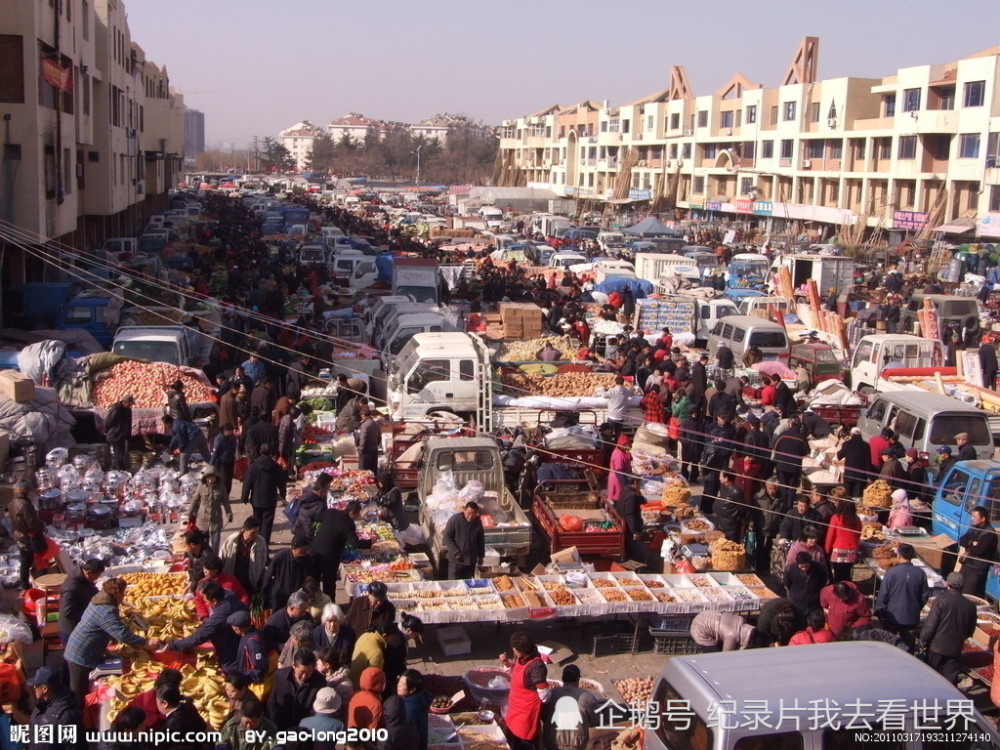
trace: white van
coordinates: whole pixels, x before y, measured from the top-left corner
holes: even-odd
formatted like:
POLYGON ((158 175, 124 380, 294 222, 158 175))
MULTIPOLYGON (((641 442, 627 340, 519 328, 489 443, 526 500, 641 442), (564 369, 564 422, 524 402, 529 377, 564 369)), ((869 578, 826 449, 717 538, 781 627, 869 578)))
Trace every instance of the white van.
POLYGON ((737 364, 742 364, 744 352, 752 346, 759 348, 765 361, 788 357, 790 352, 790 344, 784 327, 777 323, 751 316, 729 316, 717 322, 708 337, 708 351, 714 357, 723 342, 732 350, 737 364))
POLYGON ((358 291, 374 284, 378 277, 376 265, 373 258, 357 250, 339 250, 329 261, 332 282, 336 285, 346 287, 353 291, 358 291))
POLYGON ((880 642, 858 641, 807 646, 808 654, 800 647, 767 648, 669 658, 656 683, 649 704, 656 707, 656 723, 644 732, 645 750, 852 750, 871 747, 889 750, 939 750, 946 747, 961 747, 965 750, 989 750, 1000 746, 1000 732, 973 707, 973 702, 928 665, 896 647, 880 642))

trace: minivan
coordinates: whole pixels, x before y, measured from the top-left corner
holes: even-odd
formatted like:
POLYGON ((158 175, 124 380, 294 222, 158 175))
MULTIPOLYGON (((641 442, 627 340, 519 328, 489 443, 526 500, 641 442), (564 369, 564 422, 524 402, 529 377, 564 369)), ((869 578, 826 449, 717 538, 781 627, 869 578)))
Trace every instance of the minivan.
MULTIPOLYGON (((980 323, 980 317, 978 303, 975 298, 945 295, 914 293, 911 297, 909 302, 901 312, 900 321, 901 331, 909 333, 914 332, 914 325, 918 318, 918 312, 924 308, 924 300, 930 300, 937 314, 940 329, 945 330, 953 325, 962 331, 969 330, 978 330, 980 323)), ((939 332, 932 332, 936 337, 939 332)))
POLYGON ((713 358, 723 342, 732 350, 736 363, 742 365, 744 353, 752 346, 759 348, 765 361, 789 357, 789 341, 783 325, 752 316, 729 316, 717 322, 708 337, 708 349, 713 358))
MULTIPOLYGON (((655 684, 649 705, 657 707, 656 720, 644 733, 645 750, 828 750, 872 747, 896 750, 935 750, 948 744, 929 740, 936 732, 926 730, 951 727, 965 738, 957 745, 969 750, 988 750, 1000 746, 1000 734, 958 689, 926 663, 889 644, 869 640, 812 645, 806 658, 797 647, 766 648, 670 657, 655 684), (901 738, 882 742, 879 731, 901 738), (956 720, 959 704, 968 706, 956 720), (814 712, 818 705, 825 707, 821 715, 814 712)), ((622 724, 618 716, 606 723, 622 724)))
POLYGON ((984 411, 945 395, 920 391, 901 390, 878 394, 857 423, 866 441, 877 435, 885 428, 891 428, 898 436, 899 443, 906 448, 912 447, 933 456, 940 445, 955 448, 955 435, 963 432, 969 434, 969 443, 974 446, 980 459, 989 459, 993 456, 994 443, 988 418, 984 411))

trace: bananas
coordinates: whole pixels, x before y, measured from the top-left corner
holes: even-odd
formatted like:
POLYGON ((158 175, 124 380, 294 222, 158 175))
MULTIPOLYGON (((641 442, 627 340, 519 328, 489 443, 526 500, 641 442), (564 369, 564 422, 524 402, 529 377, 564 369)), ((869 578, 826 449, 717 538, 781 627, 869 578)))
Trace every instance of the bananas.
POLYGON ((188 591, 189 579, 186 573, 166 573, 134 572, 121 575, 121 577, 129 586, 126 597, 131 600, 140 599, 152 596, 159 596, 182 595, 188 591))
MULTIPOLYGON (((189 664, 184 665, 179 669, 182 675, 181 690, 191 701, 201 715, 207 719, 214 729, 220 729, 230 709, 229 702, 224 693, 224 678, 216 666, 204 661, 196 667, 189 664)), ((163 668, 163 664, 138 658, 132 662, 132 670, 126 675, 108 677, 108 682, 116 691, 116 696, 110 704, 109 722, 134 698, 141 693, 153 688, 156 677, 163 668)))

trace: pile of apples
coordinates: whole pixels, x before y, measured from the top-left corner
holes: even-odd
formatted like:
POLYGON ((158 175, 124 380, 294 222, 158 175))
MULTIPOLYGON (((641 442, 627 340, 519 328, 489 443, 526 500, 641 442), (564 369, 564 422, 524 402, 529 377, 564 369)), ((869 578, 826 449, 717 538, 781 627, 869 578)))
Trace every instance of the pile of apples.
POLYGON ((214 395, 211 388, 190 374, 186 373, 176 366, 164 363, 148 363, 133 361, 125 361, 117 364, 105 371, 92 387, 91 399, 94 406, 108 408, 129 393, 136 398, 135 408, 157 408, 166 404, 166 388, 178 380, 183 381, 185 394, 189 405, 213 400, 214 395))

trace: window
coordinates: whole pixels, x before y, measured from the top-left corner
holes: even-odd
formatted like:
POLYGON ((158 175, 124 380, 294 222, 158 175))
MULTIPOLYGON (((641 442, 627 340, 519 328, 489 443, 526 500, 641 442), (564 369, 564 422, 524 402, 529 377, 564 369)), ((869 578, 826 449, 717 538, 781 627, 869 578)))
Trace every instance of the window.
POLYGON ((630 132, 630 120, 623 120, 621 126, 622 133, 626 134, 630 132))
POLYGON ((979 183, 971 183, 967 193, 967 197, 966 210, 976 210, 978 207, 979 183))
POLYGON ((976 107, 984 105, 985 93, 985 81, 976 81, 972 82, 967 82, 964 86, 964 92, 963 105, 966 107, 976 107))
POLYGON ((740 189, 741 195, 746 195, 750 193, 754 188, 754 178, 750 177, 742 177, 740 181, 740 189))
POLYGON ((733 111, 725 111, 720 114, 720 127, 725 129, 734 127, 733 126, 734 119, 733 115, 734 115, 733 111))
POLYGON ((734 343, 741 343, 744 341, 746 334, 746 330, 742 328, 734 326, 733 331, 732 339, 734 343))
POLYGON ((913 89, 906 89, 903 93, 903 112, 912 112, 920 109, 921 101, 921 90, 917 88, 913 89))
POLYGON ((841 140, 832 140, 828 142, 828 158, 838 160, 842 158, 843 150, 843 144, 841 140))
MULTIPOLYGON (((710 748, 715 746, 713 727, 709 725, 693 711, 684 707, 688 702, 664 679, 657 684, 652 700, 659 706, 672 706, 681 707, 677 710, 665 711, 660 721, 656 723, 655 734, 664 746, 672 748, 710 748)), ((750 750, 746 746, 739 750, 750 750)), ((605 724, 613 725, 613 720, 605 724)))
POLYGON ((704 159, 713 159, 717 157, 718 146, 715 144, 707 144, 704 148, 704 159))
POLYGON ((708 110, 700 110, 697 115, 697 127, 706 127, 708 124, 708 110))
POLYGON ((670 117, 670 130, 676 130, 680 128, 680 113, 672 113, 670 117))
POLYGON ((895 116, 896 100, 895 94, 891 94, 883 97, 883 107, 884 117, 889 118, 895 116))
POLYGON ((762 141, 762 150, 761 154, 762 158, 768 159, 773 158, 774 152, 774 140, 762 141))
POLYGON ((914 159, 916 155, 916 136, 900 136, 898 144, 898 150, 897 159, 914 159))
POLYGON ((762 331, 758 330, 751 333, 749 340, 749 345, 763 348, 774 348, 787 349, 788 342, 783 331, 762 331))
POLYGON ((756 123, 757 119, 757 105, 751 105, 746 107, 746 115, 745 120, 747 124, 752 124, 756 123))
POLYGON ((813 140, 807 141, 806 154, 807 158, 814 159, 822 159, 824 151, 824 142, 821 140, 813 140))
POLYGON ((459 379, 462 381, 471 381, 475 380, 475 364, 473 360, 460 360, 459 365, 459 379))
POLYGON ((793 101, 785 102, 783 106, 783 121, 793 121, 796 119, 797 103, 793 101))
POLYGON ((771 107, 770 120, 770 125, 776 125, 778 122, 778 106, 776 105, 771 107))
POLYGON ((810 103, 809 114, 809 123, 818 123, 820 120, 820 102, 810 103))
POLYGON ((863 140, 857 140, 855 143, 855 156, 857 160, 861 161, 865 160, 866 156, 866 142, 863 140))
POLYGON ((64 195, 69 195, 72 191, 72 183, 75 177, 74 172, 74 166, 71 156, 71 152, 69 148, 64 148, 62 160, 62 188, 64 195))
POLYGON ((991 212, 1000 212, 1000 186, 996 185, 992 185, 989 200, 989 206, 988 210, 991 212))
POLYGON ((963 431, 969 433, 969 443, 975 446, 983 446, 992 445, 992 437, 989 431, 986 418, 975 415, 954 415, 938 415, 932 419, 929 441, 934 445, 953 445, 954 435, 963 431))
POLYGON ((784 159, 793 158, 794 141, 791 139, 783 139, 781 142, 781 151, 780 156, 784 159))
POLYGON ((970 476, 967 472, 961 470, 952 471, 946 478, 942 494, 943 499, 953 505, 957 506, 961 506, 961 498, 964 496, 970 476))
POLYGON ((692 144, 690 142, 682 144, 682 158, 687 159, 691 158, 692 152, 692 144))
POLYGON ((705 182, 705 178, 702 176, 695 176, 693 182, 693 192, 696 194, 700 194, 704 193, 705 182))
POLYGON ((669 150, 669 157, 672 159, 676 159, 678 155, 678 143, 671 143, 669 150))
POLYGON ((753 141, 747 141, 742 144, 739 153, 742 158, 752 161, 756 155, 756 143, 753 141))
POLYGON ((959 137, 959 158, 978 158, 980 149, 980 136, 977 132, 976 134, 961 134, 959 137))
POLYGON ((0 102, 7 103, 23 103, 25 99, 25 89, 23 55, 23 37, 19 35, 0 35, 0 102))
POLYGON ((56 196, 56 181, 57 179, 55 161, 55 150, 53 146, 49 145, 44 145, 44 165, 45 193, 46 199, 54 199, 56 196))
POLYGON ((90 36, 89 4, 86 0, 82 0, 81 15, 82 37, 84 41, 89 40, 90 36))
POLYGON ((467 471, 483 471, 492 470, 494 466, 492 454, 485 450, 450 451, 443 451, 438 457, 437 466, 438 470, 467 471))

